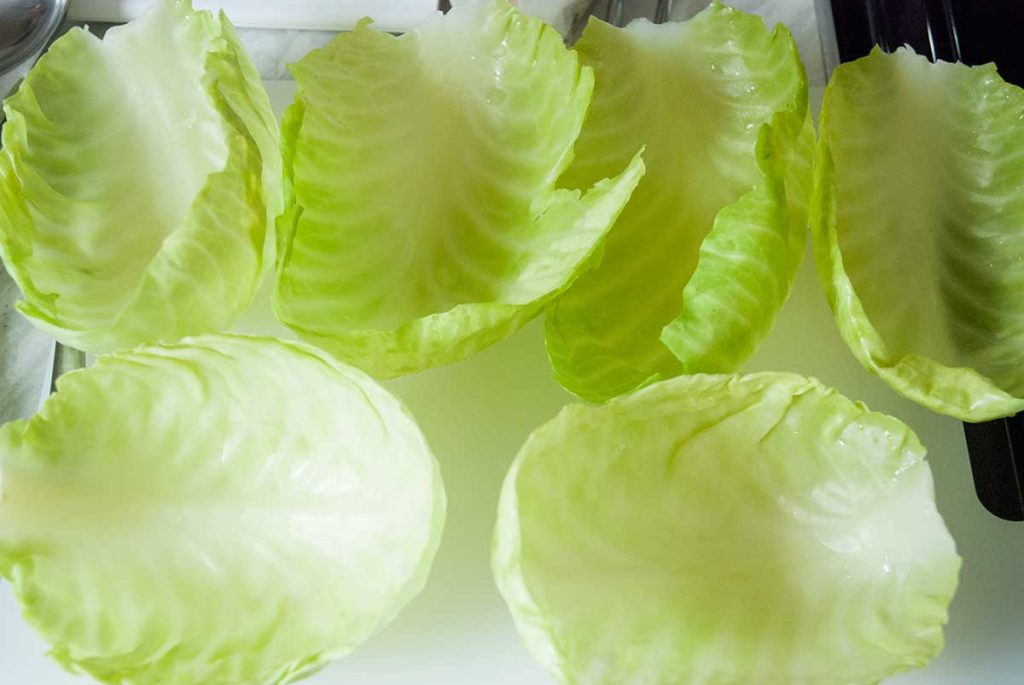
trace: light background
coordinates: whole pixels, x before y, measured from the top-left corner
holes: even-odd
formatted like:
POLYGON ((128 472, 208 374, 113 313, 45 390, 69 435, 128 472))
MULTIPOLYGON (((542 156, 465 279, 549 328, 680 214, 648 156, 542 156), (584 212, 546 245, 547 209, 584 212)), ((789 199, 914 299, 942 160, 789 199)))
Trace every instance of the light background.
MULTIPOLYGON (((497 498, 505 470, 531 430, 553 416, 571 398, 553 382, 545 357, 541 322, 535 322, 516 335, 462 363, 388 383, 415 414, 442 465, 450 504, 444 538, 426 590, 389 626, 358 651, 307 681, 311 685, 546 685, 551 682, 523 649, 489 571, 489 548, 497 498)), ((958 594, 953 602, 945 652, 929 668, 890 679, 886 685, 1021 685, 1024 681, 1024 525, 999 521, 984 511, 974 496, 961 424, 905 401, 859 367, 839 337, 808 258, 773 333, 748 366, 748 370, 787 370, 813 375, 876 410, 895 415, 912 426, 929 449, 939 506, 965 560, 958 594)), ((89 680, 67 674, 45 658, 46 644, 22 621, 8 585, 0 583, 0 685, 82 685, 89 680)), ((13 373, 27 363, 38 369, 39 337, 22 338, 25 329, 4 310, 0 327, 5 359, 0 368, 4 391, 30 383, 34 374, 13 373)), ((804 5, 814 23, 810 1, 770 3, 747 0, 761 9, 806 23, 797 6, 804 5)), ((278 112, 291 100, 292 83, 272 82, 267 84, 278 112)), ((818 37, 805 27, 796 30, 807 59, 808 41, 818 37)), ((4 276, 0 284, 7 293, 11 286, 4 276)))

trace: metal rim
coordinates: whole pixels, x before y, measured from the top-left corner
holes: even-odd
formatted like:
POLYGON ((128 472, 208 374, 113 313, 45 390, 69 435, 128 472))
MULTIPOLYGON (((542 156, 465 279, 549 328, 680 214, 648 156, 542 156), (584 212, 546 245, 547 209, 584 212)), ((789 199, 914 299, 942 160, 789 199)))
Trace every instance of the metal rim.
POLYGON ((43 18, 42 22, 31 26, 28 40, 18 43, 7 52, 0 51, 0 74, 9 71, 41 51, 56 32, 64 18, 67 10, 67 0, 40 0, 34 5, 43 18))

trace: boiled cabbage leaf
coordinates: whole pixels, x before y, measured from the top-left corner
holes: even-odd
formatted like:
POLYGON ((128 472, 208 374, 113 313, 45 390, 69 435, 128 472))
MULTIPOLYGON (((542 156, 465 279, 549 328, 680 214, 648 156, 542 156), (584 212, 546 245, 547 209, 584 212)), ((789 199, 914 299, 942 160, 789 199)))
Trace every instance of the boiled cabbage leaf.
POLYGON ((18 307, 34 324, 68 344, 92 352, 104 352, 145 342, 178 340, 186 335, 225 329, 248 304, 259 277, 268 218, 280 207, 280 163, 276 124, 260 80, 225 16, 193 11, 189 0, 160 0, 139 20, 108 30, 103 41, 76 27, 54 43, 3 107, 6 116, 0 153, 0 256, 25 297, 18 307))
POLYGON ((299 90, 283 121, 286 211, 278 223, 277 280, 273 304, 281 321, 309 341, 379 377, 391 377, 462 359, 506 336, 540 312, 568 284, 591 265, 603 237, 643 173, 638 144, 620 166, 582 191, 554 188, 570 159, 591 98, 594 76, 541 20, 520 14, 504 0, 481 0, 458 6, 399 38, 377 30, 367 21, 292 67, 299 90))
POLYGON ((622 29, 592 19, 576 49, 596 74, 594 101, 577 146, 576 158, 561 182, 583 188, 621 168, 642 144, 647 172, 608 237, 601 265, 580 278, 550 309, 546 320, 548 352, 557 378, 567 389, 587 400, 600 401, 679 373, 735 371, 769 331, 788 293, 803 254, 807 230, 806 210, 813 145, 806 81, 794 41, 783 26, 768 31, 760 17, 744 14, 716 2, 688 22, 656 25, 641 19, 622 29))
POLYGON ((52 646, 51 655, 66 667, 112 685, 280 684, 293 681, 355 648, 383 626, 423 585, 440 537, 446 503, 437 465, 419 429, 400 403, 371 379, 306 344, 211 334, 170 346, 146 346, 102 356, 94 366, 60 377, 57 390, 32 419, 12 422, 0 429, 0 574, 10 582, 28 620, 52 646))
POLYGON ((743 377, 694 375, 663 381, 597 407, 573 404, 531 435, 508 473, 499 507, 493 561, 497 582, 528 648, 560 684, 594 685, 702 683, 708 685, 873 685, 893 673, 924 665, 941 650, 948 606, 956 588, 960 559, 934 503, 932 477, 921 443, 899 420, 872 412, 814 381, 790 374, 762 373, 743 377))
POLYGON ((967 421, 981 421, 1024 411, 1024 162, 1024 89, 1003 82, 993 65, 970 68, 962 64, 932 63, 904 48, 889 55, 878 50, 865 58, 837 67, 826 91, 821 117, 814 209, 812 218, 819 271, 841 334, 861 364, 905 396, 933 410, 967 421))

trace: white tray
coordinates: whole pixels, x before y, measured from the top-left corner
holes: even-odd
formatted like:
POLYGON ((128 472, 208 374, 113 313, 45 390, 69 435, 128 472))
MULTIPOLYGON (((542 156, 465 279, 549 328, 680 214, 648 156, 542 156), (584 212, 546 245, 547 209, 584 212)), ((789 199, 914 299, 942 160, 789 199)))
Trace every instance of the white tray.
MULTIPOLYGON (((437 10, 438 0, 304 0, 297 2, 286 0, 194 0, 193 4, 196 9, 223 9, 236 26, 270 28, 339 30, 350 28, 360 19, 367 16, 373 16, 377 25, 384 30, 402 30, 414 25, 437 10)), ((73 0, 69 8, 69 19, 88 21, 123 22, 139 17, 153 0, 73 0)))

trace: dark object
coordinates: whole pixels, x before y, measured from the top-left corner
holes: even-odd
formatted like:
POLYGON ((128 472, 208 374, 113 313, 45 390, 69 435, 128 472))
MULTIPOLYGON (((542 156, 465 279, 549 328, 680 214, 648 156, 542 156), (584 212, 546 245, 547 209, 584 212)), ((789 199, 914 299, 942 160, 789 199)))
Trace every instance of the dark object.
POLYGON ((888 52, 905 44, 934 60, 961 61, 973 65, 995 62, 1004 80, 1024 87, 1024 53, 1018 48, 1021 31, 1024 27, 1024 4, 1018 0, 857 0, 832 0, 831 7, 835 22, 838 51, 841 61, 849 61, 867 54, 875 43, 888 52))
MULTIPOLYGON (((67 0, 0 0, 0 75, 13 68, 43 49, 62 21, 66 10, 67 0)), ((7 93, 0 93, 1 98, 7 93)))
POLYGON ((85 353, 72 347, 59 343, 55 343, 55 348, 49 390, 51 394, 57 392, 57 382, 60 377, 69 372, 86 368, 86 357, 85 353))
POLYGON ((840 60, 846 62, 866 55, 875 44, 887 52, 905 45, 910 45, 917 53, 930 57, 933 61, 940 59, 955 61, 960 59, 958 25, 954 20, 954 7, 950 0, 831 0, 840 60))
POLYGON ((976 424, 965 423, 964 427, 976 492, 983 505, 992 513, 1004 519, 1016 521, 1024 520, 1024 413, 1009 418, 976 424))
MULTIPOLYGON (((1004 80, 1024 87, 1024 52, 1019 47, 1019 37, 1024 27, 1024 3, 1019 0, 843 0, 830 0, 835 29, 835 43, 840 61, 850 61, 866 55, 875 44, 888 52, 906 44, 932 60, 959 61, 972 65, 994 62, 1004 80)), ((977 495, 987 510, 1005 520, 1024 521, 1024 413, 1010 418, 976 424, 964 424, 966 438, 977 495)))

